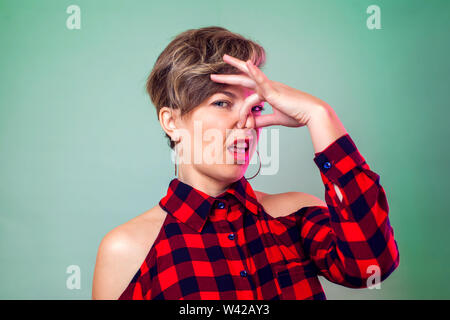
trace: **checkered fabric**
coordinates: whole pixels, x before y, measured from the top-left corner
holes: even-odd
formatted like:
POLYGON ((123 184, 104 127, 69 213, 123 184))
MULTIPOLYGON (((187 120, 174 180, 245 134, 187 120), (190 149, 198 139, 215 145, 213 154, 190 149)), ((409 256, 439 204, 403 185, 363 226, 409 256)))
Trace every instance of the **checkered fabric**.
POLYGON ((162 228, 144 261, 119 299, 146 299, 215 300, 256 299, 260 300, 297 299, 327 299, 317 276, 323 276, 330 281, 350 288, 364 288, 374 284, 373 279, 378 274, 382 282, 399 266, 399 252, 388 217, 389 208, 385 193, 379 181, 379 175, 372 171, 348 134, 339 138, 315 155, 314 159, 325 187, 325 201, 327 206, 312 206, 304 207, 283 217, 274 218, 267 214, 257 199, 249 182, 244 176, 230 185, 226 191, 214 198, 175 178, 170 183, 166 194, 158 203, 167 213, 162 228), (338 187, 342 195, 341 201, 333 184, 338 187))

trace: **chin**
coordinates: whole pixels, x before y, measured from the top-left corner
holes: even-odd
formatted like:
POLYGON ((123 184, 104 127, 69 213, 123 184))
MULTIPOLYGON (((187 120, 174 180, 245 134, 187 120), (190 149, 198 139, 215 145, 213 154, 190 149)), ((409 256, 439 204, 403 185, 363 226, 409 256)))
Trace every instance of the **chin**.
POLYGON ((218 180, 225 181, 233 182, 239 179, 244 175, 248 165, 227 164, 225 165, 221 165, 214 169, 214 175, 218 180))

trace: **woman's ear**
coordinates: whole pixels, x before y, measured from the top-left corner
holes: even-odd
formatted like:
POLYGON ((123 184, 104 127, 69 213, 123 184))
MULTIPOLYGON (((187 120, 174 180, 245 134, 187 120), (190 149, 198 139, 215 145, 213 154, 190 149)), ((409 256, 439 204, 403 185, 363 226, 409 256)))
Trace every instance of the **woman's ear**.
POLYGON ((177 127, 176 123, 179 116, 179 111, 180 110, 167 107, 162 107, 159 112, 159 118, 161 126, 166 133, 170 136, 172 141, 178 141, 179 137, 177 133, 177 127))

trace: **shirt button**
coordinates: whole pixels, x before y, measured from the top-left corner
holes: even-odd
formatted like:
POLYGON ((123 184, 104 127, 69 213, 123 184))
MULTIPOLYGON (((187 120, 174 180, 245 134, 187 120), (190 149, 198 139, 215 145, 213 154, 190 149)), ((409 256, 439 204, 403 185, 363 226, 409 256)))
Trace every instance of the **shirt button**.
POLYGON ((327 161, 327 163, 326 161, 323 165, 323 168, 328 169, 331 167, 331 163, 327 161))
POLYGON ((221 209, 222 209, 226 206, 225 205, 223 202, 219 202, 218 204, 218 208, 221 209))
POLYGON ((235 239, 235 235, 236 234, 232 233, 228 235, 228 237, 230 240, 234 240, 235 239))
POLYGON ((242 270, 240 273, 240 274, 242 277, 246 277, 247 275, 247 271, 246 270, 242 270))

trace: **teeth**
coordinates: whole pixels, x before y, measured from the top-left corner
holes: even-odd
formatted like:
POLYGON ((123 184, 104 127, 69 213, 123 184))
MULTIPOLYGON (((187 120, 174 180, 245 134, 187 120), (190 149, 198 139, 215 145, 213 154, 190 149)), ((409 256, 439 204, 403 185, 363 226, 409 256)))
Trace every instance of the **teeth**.
POLYGON ((244 153, 246 152, 246 149, 245 148, 241 148, 232 147, 228 148, 231 152, 244 153))
POLYGON ((229 150, 232 152, 240 153, 241 154, 245 154, 249 148, 249 142, 243 140, 239 140, 234 144, 229 146, 228 149, 229 150))
POLYGON ((248 148, 248 144, 245 142, 241 143, 243 142, 236 144, 235 147, 240 148, 248 148))
POLYGON ((233 149, 235 150, 231 150, 234 152, 244 154, 245 153, 245 149, 233 149))

